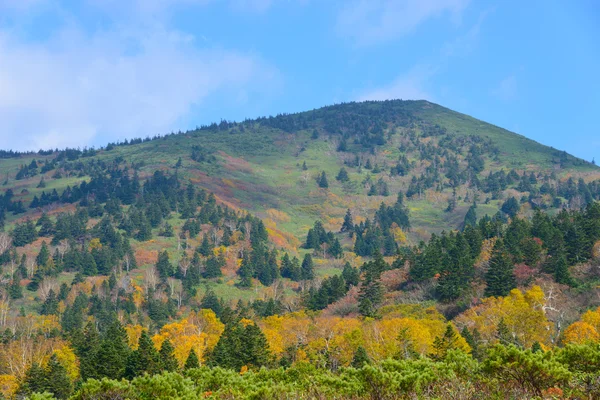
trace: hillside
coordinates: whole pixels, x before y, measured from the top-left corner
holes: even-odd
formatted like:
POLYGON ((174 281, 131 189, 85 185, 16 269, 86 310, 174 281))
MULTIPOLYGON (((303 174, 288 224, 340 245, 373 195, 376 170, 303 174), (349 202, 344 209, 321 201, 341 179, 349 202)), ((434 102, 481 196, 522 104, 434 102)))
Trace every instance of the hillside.
POLYGON ((427 356, 440 362, 449 350, 459 349, 482 361, 484 349, 495 343, 550 349, 575 340, 564 327, 590 324, 585 337, 600 337, 600 320, 588 308, 600 306, 600 202, 600 168, 573 156, 428 101, 394 101, 340 104, 300 113, 236 122, 224 121, 185 132, 109 144, 99 149, 42 150, 35 153, 0 152, 0 324, 6 357, 0 356, 0 375, 21 386, 34 363, 46 365, 53 348, 70 348, 72 380, 107 377, 117 379, 161 371, 128 366, 117 372, 99 372, 103 362, 91 358, 86 342, 124 341, 122 363, 141 346, 160 347, 166 339, 173 341, 174 369, 182 367, 194 349, 200 362, 230 368, 291 365, 304 360, 333 372, 364 356, 378 362, 389 358, 427 356), (266 353, 252 355, 244 365, 220 345, 240 334, 266 353), (17 356, 26 331, 31 345, 26 356, 17 356))

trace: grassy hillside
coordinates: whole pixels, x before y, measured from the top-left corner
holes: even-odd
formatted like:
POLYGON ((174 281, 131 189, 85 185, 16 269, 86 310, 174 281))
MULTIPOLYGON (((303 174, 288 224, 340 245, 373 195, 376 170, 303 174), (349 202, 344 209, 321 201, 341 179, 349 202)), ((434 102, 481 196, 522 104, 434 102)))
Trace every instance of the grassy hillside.
MULTIPOLYGON (((25 213, 6 213, 6 229, 10 230, 15 222, 38 217, 44 212, 53 215, 74 210, 76 205, 57 202, 34 208, 28 207, 33 199, 54 190, 60 195, 64 190, 89 181, 95 172, 113 164, 137 173, 142 181, 158 170, 176 172, 179 178, 214 193, 220 203, 238 210, 247 210, 263 219, 273 242, 279 248, 301 256, 308 251, 300 247, 314 221, 321 220, 326 230, 339 232, 346 211, 350 209, 356 223, 372 218, 381 203, 394 204, 399 192, 405 194, 412 228, 397 242, 401 246, 414 245, 429 238, 431 233, 461 228, 468 209, 477 202, 477 218, 496 214, 506 199, 513 196, 522 203, 521 214, 529 214, 534 205, 551 210, 577 202, 577 196, 565 197, 559 188, 569 178, 590 182, 600 177, 600 169, 589 163, 516 134, 426 101, 387 101, 342 104, 305 112, 233 123, 225 121, 186 132, 167 135, 163 137, 115 144, 96 150, 26 154, 0 159, 1 191, 13 190, 15 200, 23 201, 25 213), (515 171, 515 181, 498 190, 489 188, 486 180, 490 172, 515 171), (527 180, 532 172, 537 180, 527 191, 519 185, 521 179, 527 180), (342 167, 350 177, 346 183, 335 179, 342 167), (329 188, 319 187, 316 180, 325 172, 329 188), (34 159, 39 167, 33 173, 23 173, 34 159), (545 183, 553 192, 540 190, 545 183)), ((178 242, 173 238, 157 237, 150 242, 132 242, 142 268, 133 275, 141 283, 143 270, 155 262, 154 255, 163 249, 175 250, 178 242)), ((209 283, 218 295, 230 299, 259 297, 262 289, 250 293, 234 286, 235 270, 231 269, 221 281, 209 283)), ((336 272, 342 264, 329 260, 317 260, 317 273, 326 276, 336 272)), ((185 221, 174 214, 168 219, 177 233, 185 221)), ((352 239, 340 237, 346 251, 352 251, 352 239)), ((24 250, 35 256, 39 241, 24 250)), ((198 246, 199 238, 189 244, 198 246)))

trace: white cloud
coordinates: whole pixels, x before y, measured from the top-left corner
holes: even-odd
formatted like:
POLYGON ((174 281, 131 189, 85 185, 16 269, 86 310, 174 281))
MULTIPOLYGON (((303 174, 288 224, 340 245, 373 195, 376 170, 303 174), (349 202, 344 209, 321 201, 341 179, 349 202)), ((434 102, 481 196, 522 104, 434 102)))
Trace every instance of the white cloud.
POLYGON ((358 98, 359 101, 372 100, 387 100, 391 99, 416 100, 434 100, 433 96, 427 91, 428 82, 435 73, 435 69, 426 65, 420 65, 414 67, 408 72, 397 77, 391 84, 367 91, 358 98))
POLYGON ((505 101, 508 101, 516 99, 518 95, 518 87, 517 80, 515 75, 510 75, 502 80, 495 89, 492 90, 492 94, 497 97, 505 101))
POLYGON ((368 45, 384 41, 410 33, 420 24, 434 17, 438 17, 448 13, 455 23, 459 22, 463 11, 468 4, 469 0, 355 0, 349 0, 338 16, 337 23, 337 29, 338 33, 351 39, 360 45, 368 45))
POLYGON ((191 108, 200 105, 213 94, 224 92, 237 99, 243 93, 267 92, 282 81, 278 72, 255 55, 226 50, 202 49, 196 46, 192 37, 169 30, 156 28, 152 30, 104 32, 88 35, 77 29, 64 30, 52 40, 42 43, 22 42, 6 33, 0 33, 0 148, 29 149, 70 146, 83 146, 127 137, 153 135, 182 127, 181 122, 189 116, 191 108))

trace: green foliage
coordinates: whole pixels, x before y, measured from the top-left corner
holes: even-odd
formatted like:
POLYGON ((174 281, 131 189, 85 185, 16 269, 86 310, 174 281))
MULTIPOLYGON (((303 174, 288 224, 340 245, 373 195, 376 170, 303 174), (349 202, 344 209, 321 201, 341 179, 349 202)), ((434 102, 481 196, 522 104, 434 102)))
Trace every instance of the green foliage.
POLYGON ((538 396, 542 396, 542 391, 555 386, 562 386, 567 384, 571 378, 572 374, 567 367, 560 363, 552 352, 533 352, 530 350, 523 350, 511 345, 508 346, 498 345, 490 349, 488 355, 483 364, 483 371, 492 377, 504 382, 514 384, 518 386, 523 390, 538 396))
POLYGON ((217 344, 211 353, 209 359, 209 365, 238 370, 243 366, 259 368, 268 364, 271 358, 267 341, 260 328, 253 323, 248 323, 245 326, 240 322, 227 325, 217 344))

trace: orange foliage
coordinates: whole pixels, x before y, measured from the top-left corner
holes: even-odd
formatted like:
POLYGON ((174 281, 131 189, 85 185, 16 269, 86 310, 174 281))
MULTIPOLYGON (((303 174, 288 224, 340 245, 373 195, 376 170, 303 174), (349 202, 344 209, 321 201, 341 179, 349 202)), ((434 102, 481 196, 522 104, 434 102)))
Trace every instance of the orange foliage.
POLYGON ((566 344, 570 343, 579 344, 583 344, 589 342, 596 342, 600 339, 600 335, 594 327, 588 323, 580 321, 577 321, 569 326, 564 333, 563 342, 566 344))

